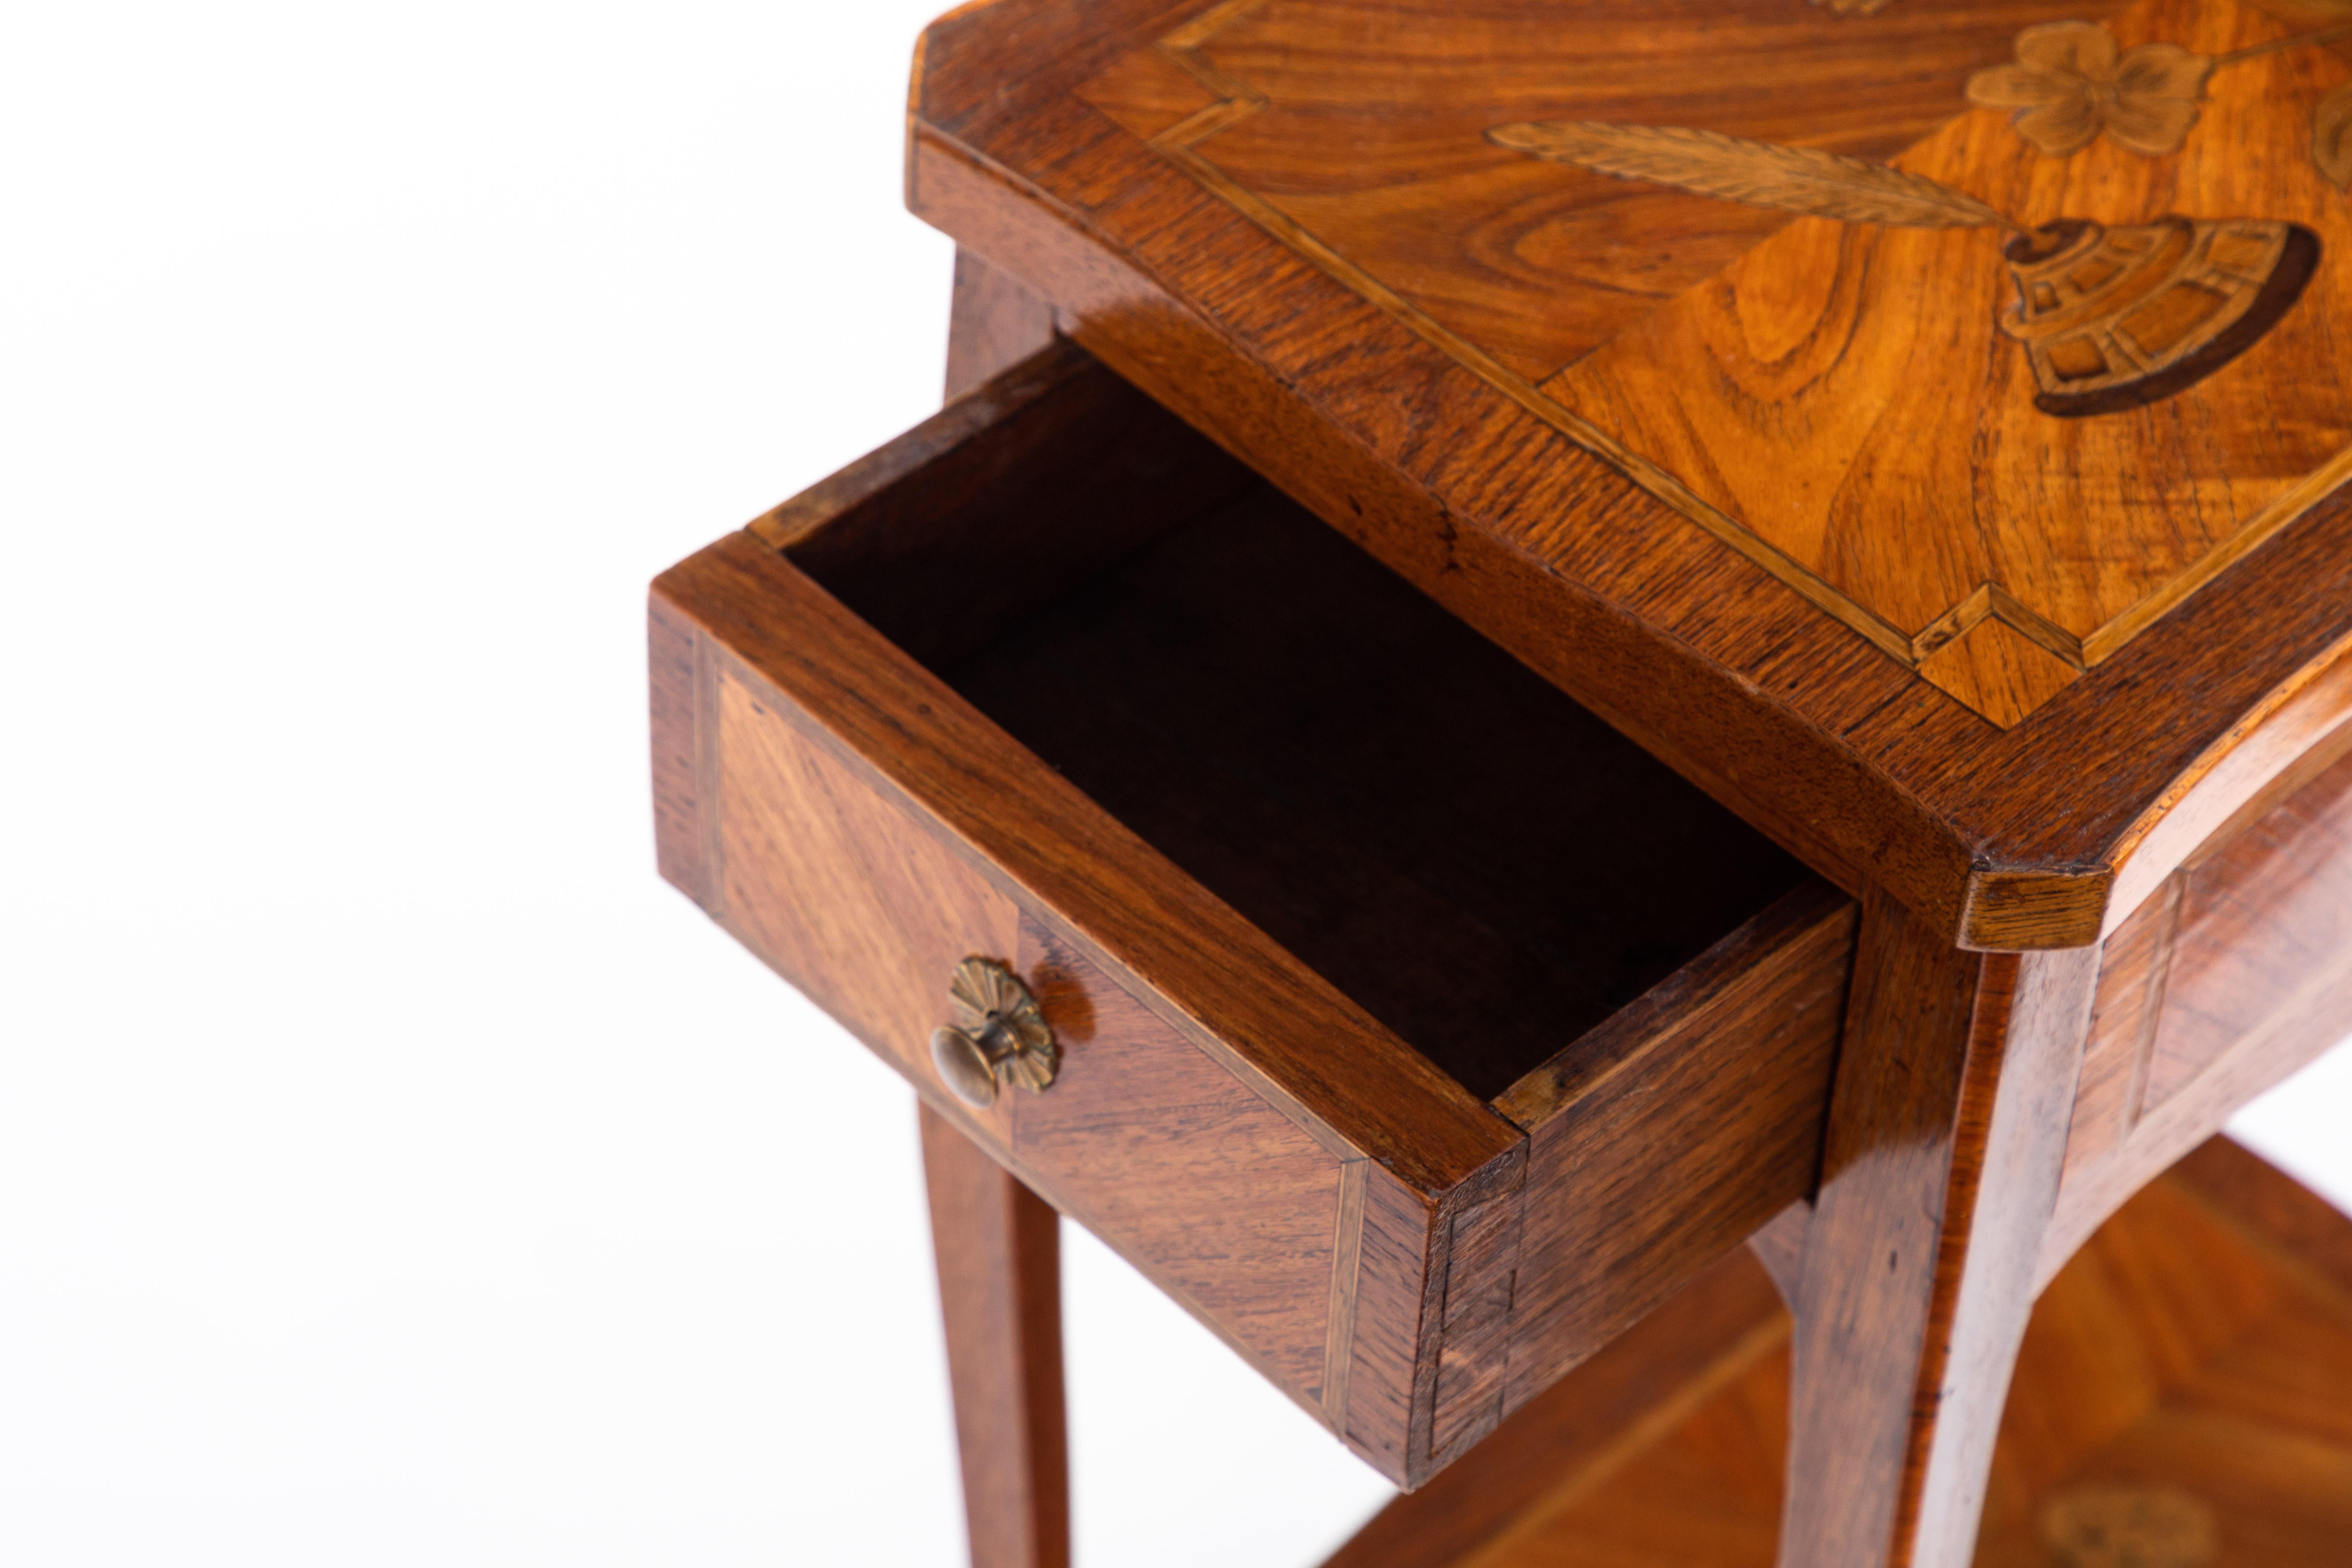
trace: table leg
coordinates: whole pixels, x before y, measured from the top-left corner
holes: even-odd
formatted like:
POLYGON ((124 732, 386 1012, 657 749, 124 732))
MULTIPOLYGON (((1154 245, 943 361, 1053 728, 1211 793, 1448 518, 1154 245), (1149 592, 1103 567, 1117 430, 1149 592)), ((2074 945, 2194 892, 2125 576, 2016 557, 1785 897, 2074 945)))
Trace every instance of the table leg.
POLYGON ((2021 955, 1961 952, 1889 897, 1866 892, 1854 983, 1831 1114, 1822 1186, 1796 1269, 1790 1452, 1780 1553, 1781 1568, 1966 1568, 1971 1558, 1996 1433, 2032 1303, 2034 1269, 2055 1203, 2098 957, 2097 949, 2021 955))
POLYGON ((944 1118, 923 1106, 921 1134, 973 1568, 1067 1568, 1071 1561, 1059 1291, 1058 1215, 944 1118))
MULTIPOLYGON (((919 1110, 973 1568, 1066 1568, 1070 1562, 1067 1465, 1060 1327, 1058 1215, 942 1117, 925 1106, 919 1110)), ((946 384, 950 401, 1048 345, 1054 337, 1053 308, 1010 274, 961 247, 956 254, 946 384)))

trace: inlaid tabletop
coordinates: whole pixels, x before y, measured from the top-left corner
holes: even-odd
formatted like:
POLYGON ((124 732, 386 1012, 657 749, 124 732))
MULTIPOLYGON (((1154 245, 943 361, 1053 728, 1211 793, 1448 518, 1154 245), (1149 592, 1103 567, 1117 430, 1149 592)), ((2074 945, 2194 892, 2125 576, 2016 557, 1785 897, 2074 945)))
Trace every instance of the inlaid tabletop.
POLYGON ((2352 628, 2342 485, 2352 474, 2352 0, 1900 0, 1824 6, 1796 0, 994 0, 935 27, 919 69, 913 205, 1055 299, 1074 333, 1515 649, 1833 874, 1881 876, 1984 945, 2046 946, 2095 937, 2129 863, 2183 799, 2221 816, 2269 775, 2257 758, 2197 793, 2267 711, 2291 707, 2294 752, 2344 708, 2308 690, 2352 628), (1612 616, 1637 622, 1633 652, 1610 652, 1612 616))

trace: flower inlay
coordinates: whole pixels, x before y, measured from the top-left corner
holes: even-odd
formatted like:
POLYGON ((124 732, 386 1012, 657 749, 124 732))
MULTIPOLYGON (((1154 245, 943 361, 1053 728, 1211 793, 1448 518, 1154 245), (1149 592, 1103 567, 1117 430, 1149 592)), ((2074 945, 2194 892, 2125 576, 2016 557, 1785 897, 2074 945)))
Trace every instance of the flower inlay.
POLYGON ((1968 81, 1968 99, 1979 107, 2017 110, 2014 121, 2018 132, 2042 154, 2061 158, 2083 150, 2105 132, 2120 145, 2148 156, 2167 156, 2179 152, 2197 118, 2205 83, 2216 64, 2212 58, 2168 43, 2146 43, 2125 51, 2105 27, 2082 22, 2058 22, 2027 28, 2016 40, 2017 62, 1979 71, 1968 81))

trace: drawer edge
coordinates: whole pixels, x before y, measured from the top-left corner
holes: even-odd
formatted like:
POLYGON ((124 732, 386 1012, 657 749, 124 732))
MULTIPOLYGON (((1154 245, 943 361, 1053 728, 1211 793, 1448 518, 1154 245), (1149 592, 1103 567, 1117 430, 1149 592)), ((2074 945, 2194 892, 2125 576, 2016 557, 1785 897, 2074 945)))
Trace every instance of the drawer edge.
MULTIPOLYGON (((746 533, 711 546, 656 580, 655 596, 721 658, 777 692, 790 722, 907 810, 908 816, 1005 892, 1135 983, 1135 994, 1267 1097, 1295 1106, 1345 1152, 1371 1158, 1417 1191, 1434 1196, 1474 1183, 1524 1136, 1160 856, 774 552, 746 533), (1312 1052, 1286 1046, 1285 1036, 1313 1035, 1312 1052)), ((715 866, 699 866, 709 909, 715 866)))

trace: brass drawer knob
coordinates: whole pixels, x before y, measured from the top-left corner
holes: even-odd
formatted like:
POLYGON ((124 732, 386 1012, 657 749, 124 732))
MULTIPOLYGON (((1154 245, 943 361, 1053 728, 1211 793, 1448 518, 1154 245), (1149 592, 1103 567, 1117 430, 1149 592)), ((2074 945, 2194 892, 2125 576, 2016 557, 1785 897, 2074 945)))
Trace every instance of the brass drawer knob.
POLYGON ((1059 1052, 1052 1031, 1029 989, 1003 964, 971 956, 958 964, 951 978, 949 994, 956 1023, 935 1030, 930 1038, 931 1058, 940 1079, 960 1100, 978 1109, 993 1103, 1001 1079, 1009 1079, 1040 1093, 1052 1084, 1057 1073, 1059 1052))

